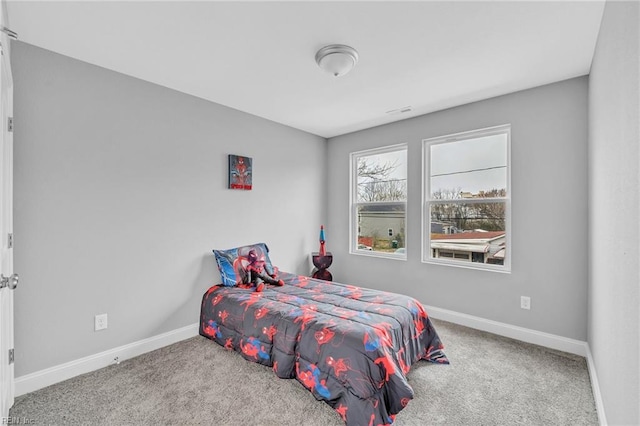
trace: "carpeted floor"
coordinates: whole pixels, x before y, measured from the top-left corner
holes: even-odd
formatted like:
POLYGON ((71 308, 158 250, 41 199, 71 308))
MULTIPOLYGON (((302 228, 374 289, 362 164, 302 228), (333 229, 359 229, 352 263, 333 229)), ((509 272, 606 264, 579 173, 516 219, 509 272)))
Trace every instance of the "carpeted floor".
MULTIPOLYGON (((9 415, 35 424, 120 425, 164 425, 339 426, 343 424, 338 414, 326 404, 318 401, 297 381, 278 379, 269 368, 245 361, 241 356, 201 337, 196 337, 17 398, 9 415)), ((520 342, 445 322, 433 320, 444 344, 451 365, 437 365, 421 361, 413 366, 408 378, 416 396, 397 417, 395 424, 400 426, 461 425, 597 425, 598 421, 585 358, 520 342)))

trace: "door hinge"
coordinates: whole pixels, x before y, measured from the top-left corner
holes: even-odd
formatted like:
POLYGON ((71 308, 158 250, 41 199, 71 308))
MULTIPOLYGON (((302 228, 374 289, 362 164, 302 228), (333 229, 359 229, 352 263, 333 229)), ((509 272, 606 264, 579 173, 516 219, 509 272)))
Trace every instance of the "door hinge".
POLYGON ((13 117, 8 117, 8 130, 9 132, 13 132, 14 125, 13 122, 13 117))
POLYGON ((0 32, 1 32, 5 33, 8 37, 14 40, 18 40, 18 34, 10 29, 4 26, 0 28, 0 32))
POLYGON ((7 248, 9 249, 13 248, 14 239, 13 234, 14 233, 8 233, 7 244, 7 248))
POLYGON ((9 349, 9 364, 13 364, 15 360, 14 349, 12 348, 13 349, 9 349))

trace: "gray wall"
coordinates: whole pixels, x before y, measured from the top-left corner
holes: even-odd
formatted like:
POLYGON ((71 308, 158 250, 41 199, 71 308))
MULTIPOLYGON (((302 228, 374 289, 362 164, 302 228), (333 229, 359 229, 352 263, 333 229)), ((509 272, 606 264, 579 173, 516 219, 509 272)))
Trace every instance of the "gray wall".
POLYGON ((265 120, 21 43, 14 43, 12 56, 15 85, 15 269, 21 276, 20 288, 15 294, 16 376, 23 375, 199 322, 199 303, 206 288, 220 281, 211 248, 223 248, 263 241, 270 245, 272 262, 284 270, 307 274, 311 268, 309 253, 317 248, 318 228, 325 220, 327 140, 265 120), (227 190, 227 154, 251 155, 254 161, 254 188, 251 192, 227 190), (108 313, 109 328, 105 331, 93 332, 94 314, 108 313))
POLYGON ((606 5, 591 70, 589 89, 589 259, 589 342, 597 372, 608 424, 613 425, 639 425, 640 421, 640 224, 640 85, 640 29, 640 6, 638 2, 609 2, 606 5))
POLYGON ((581 77, 562 82, 479 102, 329 139, 329 174, 328 178, 329 204, 327 229, 332 233, 327 247, 334 255, 332 274, 340 281, 408 294, 429 305, 584 341, 587 336, 587 77, 581 77), (497 125, 512 124, 512 273, 508 274, 421 263, 421 179, 422 139, 497 125), (408 142, 408 165, 407 260, 380 259, 348 253, 349 221, 349 152, 394 144, 408 142), (531 310, 521 310, 520 295, 531 296, 531 310))

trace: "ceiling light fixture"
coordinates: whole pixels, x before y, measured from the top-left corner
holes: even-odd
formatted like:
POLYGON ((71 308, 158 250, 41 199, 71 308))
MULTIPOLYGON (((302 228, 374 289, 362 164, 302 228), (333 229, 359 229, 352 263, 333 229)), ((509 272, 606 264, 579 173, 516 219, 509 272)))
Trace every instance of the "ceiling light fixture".
POLYGON ((344 75, 350 71, 356 64, 359 58, 358 53, 355 49, 349 46, 337 44, 322 47, 316 54, 315 59, 319 67, 336 77, 344 75))

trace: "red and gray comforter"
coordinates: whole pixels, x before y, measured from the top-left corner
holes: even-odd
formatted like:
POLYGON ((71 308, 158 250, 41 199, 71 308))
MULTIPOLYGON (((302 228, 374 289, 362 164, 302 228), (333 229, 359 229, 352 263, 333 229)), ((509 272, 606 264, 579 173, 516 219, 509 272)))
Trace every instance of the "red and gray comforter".
POLYGON ((316 398, 324 401, 335 409, 347 425, 377 425, 393 423, 395 415, 402 410, 413 397, 413 391, 405 378, 412 364, 421 359, 439 363, 449 363, 442 350, 443 346, 425 310, 417 300, 407 296, 319 280, 281 272, 279 277, 286 281, 283 287, 270 286, 260 293, 248 287, 213 286, 204 294, 201 311, 200 334, 215 341, 226 348, 237 351, 246 359, 272 367, 279 378, 295 378, 311 391, 316 398))

